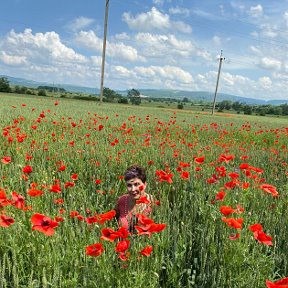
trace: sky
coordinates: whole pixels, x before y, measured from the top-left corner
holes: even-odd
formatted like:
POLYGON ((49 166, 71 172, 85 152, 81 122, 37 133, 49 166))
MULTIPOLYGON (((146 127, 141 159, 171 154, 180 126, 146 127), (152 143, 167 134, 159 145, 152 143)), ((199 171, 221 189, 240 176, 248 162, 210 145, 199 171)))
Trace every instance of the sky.
MULTIPOLYGON (((260 1, 244 0, 110 0, 108 23, 104 86, 114 90, 139 89, 143 88, 215 92, 221 52, 223 59, 220 72, 218 92, 258 99, 288 99, 288 0, 266 0, 260 1)), ((1 0, 0 31, 0 75, 4 75, 55 84, 70 84, 100 89, 105 8, 106 0, 51 0, 47 1, 31 0, 1 0)))

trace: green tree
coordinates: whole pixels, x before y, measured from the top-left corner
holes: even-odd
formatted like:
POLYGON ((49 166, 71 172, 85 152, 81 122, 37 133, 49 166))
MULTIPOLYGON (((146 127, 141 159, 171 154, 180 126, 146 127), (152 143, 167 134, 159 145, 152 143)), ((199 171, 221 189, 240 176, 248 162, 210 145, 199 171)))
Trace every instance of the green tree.
POLYGON ((109 88, 105 87, 103 89, 103 96, 106 98, 107 102, 113 102, 114 99, 120 96, 118 95, 120 94, 118 94, 113 90, 109 88))
POLYGON ((0 77, 0 92, 6 92, 10 93, 11 91, 11 89, 8 79, 4 77, 0 77))
POLYGON ((46 91, 42 89, 41 88, 38 92, 38 96, 47 96, 46 91))
POLYGON ((134 89, 129 90, 127 96, 130 100, 131 103, 135 105, 139 105, 141 104, 141 100, 140 93, 138 90, 133 88, 134 89))

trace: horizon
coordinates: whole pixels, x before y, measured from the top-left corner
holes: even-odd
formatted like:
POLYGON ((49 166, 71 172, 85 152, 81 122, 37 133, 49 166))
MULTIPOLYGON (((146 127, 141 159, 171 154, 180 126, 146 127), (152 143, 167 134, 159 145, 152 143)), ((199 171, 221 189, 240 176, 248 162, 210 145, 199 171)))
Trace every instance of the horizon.
MULTIPOLYGON (((218 90, 218 94, 226 94, 261 100, 287 100, 287 69, 288 57, 286 52, 288 43, 288 0, 274 3, 270 1, 238 0, 229 1, 219 0, 209 0, 196 4, 191 0, 148 0, 143 3, 137 0, 128 0, 123 3, 118 0, 110 0, 104 86, 114 90, 144 89, 193 91, 215 93, 220 54, 223 49, 223 60, 218 90)), ((55 0, 44 3, 37 1, 11 0, 1 4, 6 16, 0 17, 0 73, 11 77, 27 79, 38 82, 53 83, 60 83, 91 88, 100 86, 105 6, 105 0, 95 2, 91 0, 79 3, 63 0, 59 3, 55 0), (45 15, 41 13, 29 17, 31 10, 38 11, 45 10, 45 15)))

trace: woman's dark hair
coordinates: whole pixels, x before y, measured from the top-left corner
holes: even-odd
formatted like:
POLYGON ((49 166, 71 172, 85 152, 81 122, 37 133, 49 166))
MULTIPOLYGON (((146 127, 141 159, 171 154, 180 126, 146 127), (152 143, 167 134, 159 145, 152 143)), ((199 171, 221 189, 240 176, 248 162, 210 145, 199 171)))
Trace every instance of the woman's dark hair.
POLYGON ((126 181, 128 181, 134 178, 139 178, 144 184, 146 181, 146 172, 144 168, 137 165, 131 165, 126 171, 124 175, 125 182, 126 181))

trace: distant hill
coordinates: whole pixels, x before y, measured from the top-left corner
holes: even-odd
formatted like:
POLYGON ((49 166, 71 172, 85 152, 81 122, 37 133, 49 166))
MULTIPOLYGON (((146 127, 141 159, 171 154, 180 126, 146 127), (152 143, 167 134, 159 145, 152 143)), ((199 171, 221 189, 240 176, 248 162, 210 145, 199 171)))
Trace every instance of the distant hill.
POLYGON ((5 75, 0 75, 0 77, 5 77, 9 81, 10 85, 15 85, 28 87, 32 88, 36 88, 40 86, 53 86, 58 88, 62 88, 69 92, 75 92, 89 94, 99 94, 100 90, 96 88, 86 87, 73 85, 65 84, 60 84, 44 82, 40 82, 21 78, 7 76, 5 75))
MULTIPOLYGON (((154 98, 172 98, 176 99, 181 100, 186 97, 191 101, 213 102, 214 97, 214 93, 210 92, 202 91, 187 91, 167 89, 145 89, 137 88, 140 92, 142 96, 143 95, 154 98)), ((62 88, 69 92, 75 92, 95 95, 96 94, 100 94, 100 89, 96 88, 87 87, 65 84, 60 84, 34 81, 21 78, 12 77, 3 75, 0 75, 0 77, 4 77, 7 78, 11 85, 25 86, 27 87, 36 88, 39 86, 54 86, 58 88, 62 88)), ((288 104, 288 100, 268 100, 268 101, 251 98, 241 97, 239 96, 221 93, 218 92, 216 102, 220 102, 226 100, 234 102, 238 101, 242 103, 260 105, 268 105, 266 104, 275 105, 288 104)), ((127 95, 128 90, 120 91, 115 91, 123 96, 127 95)))
MULTIPOLYGON (((163 89, 139 89, 140 93, 147 96, 157 98, 173 98, 181 100, 186 97, 191 101, 196 101, 213 102, 214 97, 215 93, 203 91, 187 91, 163 89)), ((264 105, 270 104, 271 105, 279 105, 287 103, 288 105, 288 100, 268 100, 268 101, 250 98, 242 97, 234 95, 226 94, 222 93, 218 93, 217 96, 216 102, 220 102, 226 100, 234 102, 239 101, 240 103, 264 105)))

